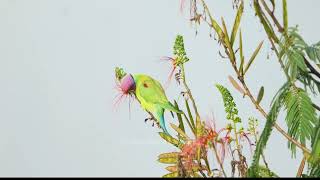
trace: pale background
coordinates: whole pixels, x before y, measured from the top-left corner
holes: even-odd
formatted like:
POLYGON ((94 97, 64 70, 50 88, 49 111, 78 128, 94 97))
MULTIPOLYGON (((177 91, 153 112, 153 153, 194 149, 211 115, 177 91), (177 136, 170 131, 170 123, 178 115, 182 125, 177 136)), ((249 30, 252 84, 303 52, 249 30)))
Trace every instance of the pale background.
MULTIPOLYGON (((164 84, 170 68, 168 64, 159 61, 159 57, 171 54, 174 39, 177 34, 184 35, 187 52, 191 60, 186 64, 187 78, 202 115, 210 115, 212 110, 220 127, 226 123, 222 99, 214 84, 219 83, 229 88, 234 96, 244 122, 250 115, 259 118, 261 126, 265 122, 248 99, 243 99, 232 87, 227 80, 227 75, 234 75, 229 62, 219 57, 217 42, 209 38, 209 32, 206 24, 198 29, 199 35, 195 38, 195 30, 188 21, 188 11, 184 14, 179 13, 179 0, 137 0, 133 1, 89 0, 0 0, 0 176, 144 176, 160 177, 165 173, 164 166, 156 161, 158 153, 176 150, 161 140, 157 133, 159 130, 143 122, 147 114, 141 110, 138 103, 133 103, 131 107, 131 117, 129 117, 128 101, 124 101, 118 108, 112 109, 113 99, 117 93, 114 89, 114 68, 119 65, 129 72, 150 74, 164 84)), ((249 70, 247 82, 255 94, 263 84, 266 92, 262 105, 268 111, 271 98, 285 78, 274 56, 266 60, 270 47, 266 42, 263 50, 253 65, 254 69, 249 70)), ((302 34, 309 44, 320 40, 320 27, 317 20, 320 1, 312 0, 306 1, 290 0, 288 4, 290 27, 299 23, 302 34)), ((292 159, 285 140, 278 132, 274 131, 268 144, 266 154, 270 167, 281 176, 295 176, 301 158, 299 154, 296 160, 292 159)), ((266 39, 263 31, 247 2, 242 25, 245 53, 247 58, 262 39, 266 39)), ((208 4, 216 18, 225 17, 229 29, 232 24, 235 13, 230 1, 212 1, 208 4)), ((170 100, 177 99, 179 91, 175 82, 167 90, 167 95, 170 100)), ((279 118, 279 123, 285 128, 283 118, 279 118)), ((170 115, 166 114, 167 122, 172 122, 170 115)))

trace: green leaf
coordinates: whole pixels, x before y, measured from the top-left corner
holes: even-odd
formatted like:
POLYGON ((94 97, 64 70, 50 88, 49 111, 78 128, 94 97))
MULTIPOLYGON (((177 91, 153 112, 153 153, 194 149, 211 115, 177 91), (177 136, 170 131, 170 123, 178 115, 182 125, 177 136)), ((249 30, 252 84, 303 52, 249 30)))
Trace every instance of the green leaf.
POLYGON ((249 61, 244 71, 244 74, 247 72, 252 63, 255 59, 261 48, 263 43, 263 40, 262 43, 261 41, 257 47, 249 60, 249 61))
POLYGON ((178 177, 178 172, 171 172, 173 173, 169 173, 161 177, 166 178, 171 178, 178 177))
POLYGON ((264 93, 264 87, 262 86, 259 91, 257 98, 257 102, 259 105, 263 97, 264 93))
POLYGON ((243 14, 243 10, 244 6, 243 7, 243 3, 242 1, 238 9, 236 17, 234 21, 234 23, 231 36, 231 41, 230 39, 231 46, 233 46, 236 36, 238 28, 239 28, 240 23, 242 14, 243 14))
POLYGON ((183 144, 178 140, 169 135, 166 134, 162 132, 159 132, 159 135, 165 140, 171 144, 181 149, 183 144))
POLYGON ((220 40, 224 39, 224 35, 225 36, 222 29, 221 28, 211 15, 209 14, 210 19, 212 27, 217 33, 219 37, 220 40))
MULTIPOLYGON (((269 169, 267 167, 260 165, 257 167, 257 173, 256 171, 257 176, 256 177, 264 178, 273 177, 278 177, 278 175, 277 175, 269 169)), ((250 174, 250 171, 253 169, 250 169, 248 170, 250 174)))
POLYGON ((320 93, 320 82, 313 77, 312 76, 310 73, 306 72, 300 72, 299 76, 297 77, 300 82, 304 84, 305 90, 307 90, 307 86, 309 88, 311 92, 315 95, 319 93, 320 93))
POLYGON ((177 152, 170 152, 168 153, 163 153, 159 155, 158 156, 159 159, 170 158, 178 158, 179 153, 177 152))
POLYGON ((201 148, 199 147, 197 147, 196 152, 196 157, 198 162, 200 162, 201 156, 201 148))
POLYGON ((167 171, 172 172, 177 172, 178 168, 177 169, 177 165, 172 165, 174 166, 169 166, 165 168, 167 171))
POLYGON ((315 129, 314 136, 313 134, 311 143, 312 150, 312 157, 311 162, 314 164, 320 164, 320 116, 317 122, 317 125, 315 129))
POLYGON ((178 127, 175 125, 171 123, 170 122, 171 127, 181 136, 183 140, 190 140, 190 138, 186 135, 184 131, 183 131, 178 127))
POLYGON ((168 157, 170 158, 160 158, 159 157, 158 162, 166 164, 176 164, 177 162, 177 158, 172 158, 168 157))
POLYGON ((189 126, 194 135, 196 134, 195 129, 195 127, 193 127, 188 118, 185 114, 184 112, 183 115, 184 117, 187 122, 187 123, 189 126))
POLYGON ((317 44, 319 43, 315 44, 314 44, 310 46, 306 46, 305 50, 309 58, 310 59, 314 61, 315 63, 320 62, 320 46, 317 44))
POLYGON ((223 17, 221 17, 222 25, 224 36, 225 42, 226 42, 230 43, 228 35, 228 33, 225 22, 223 17))
POLYGON ((268 22, 266 17, 261 13, 262 11, 258 1, 256 0, 254 0, 254 5, 255 11, 259 18, 269 38, 274 40, 277 44, 279 41, 279 40, 276 35, 273 29, 271 24, 269 23, 271 22, 268 22))
POLYGON ((243 52, 242 37, 242 33, 240 28, 239 42, 240 54, 240 59, 241 61, 239 69, 241 75, 245 74, 243 72, 244 59, 243 52))
MULTIPOLYGON (((314 94, 314 90, 313 85, 317 85, 317 81, 314 80, 312 76, 308 74, 308 69, 305 63, 305 57, 304 59, 305 54, 309 54, 310 58, 314 58, 316 50, 315 51, 316 44, 312 46, 308 46, 303 39, 298 33, 298 29, 296 27, 292 27, 288 29, 288 37, 285 35, 282 36, 281 41, 279 44, 280 49, 279 52, 282 61, 284 65, 284 69, 287 74, 292 82, 296 81, 297 79, 305 85, 305 87, 309 87, 314 94)), ((319 84, 319 89, 320 87, 320 82, 319 84)), ((320 93, 320 88, 319 91, 320 93)))
POLYGON ((300 72, 305 72, 307 71, 307 67, 304 61, 303 55, 301 54, 302 52, 292 50, 288 50, 286 53, 285 57, 286 57, 283 62, 284 62, 285 70, 289 75, 291 79, 292 80, 298 79, 297 78, 300 72))
MULTIPOLYGON (((307 140, 310 140, 314 132, 313 131, 315 124, 317 120, 315 110, 312 104, 311 100, 306 92, 302 88, 291 87, 285 99, 285 104, 287 112, 286 119, 287 124, 288 128, 288 134, 297 141, 298 139, 301 144, 305 145, 307 140)), ((296 149, 296 145, 291 142, 288 142, 288 145, 292 151, 292 152, 295 157, 296 149)))
POLYGON ((223 39, 224 40, 224 44, 225 44, 229 52, 228 55, 231 62, 234 62, 235 60, 233 49, 229 39, 227 30, 224 19, 223 18, 222 16, 221 20, 222 18, 222 22, 224 34, 225 35, 223 39))
POLYGON ((287 4, 286 0, 282 0, 283 6, 283 23, 284 31, 287 32, 288 28, 288 17, 287 8, 287 4))
POLYGON ((203 127, 201 123, 200 117, 198 116, 196 116, 196 137, 197 137, 201 136, 202 132, 202 127, 203 127))
POLYGON ((190 107, 188 103, 188 101, 189 100, 185 99, 185 102, 188 114, 189 118, 190 121, 193 127, 193 129, 195 129, 195 125, 193 117, 191 112, 190 107))
POLYGON ((267 116, 267 120, 263 130, 257 143, 253 158, 252 164, 248 171, 248 176, 251 177, 259 177, 259 165, 260 157, 263 152, 265 148, 272 131, 274 123, 276 122, 278 115, 284 103, 285 98, 287 95, 289 88, 289 84, 285 83, 276 94, 274 98, 273 97, 272 105, 271 109, 267 116))
POLYGON ((313 165, 309 174, 310 177, 318 177, 319 179, 320 175, 320 164, 318 163, 319 164, 315 164, 313 165))
MULTIPOLYGON (((179 123, 179 127, 184 133, 185 131, 185 130, 183 122, 181 113, 176 113, 179 123)), ((179 107, 176 101, 174 101, 174 105, 176 109, 179 109, 179 107)))

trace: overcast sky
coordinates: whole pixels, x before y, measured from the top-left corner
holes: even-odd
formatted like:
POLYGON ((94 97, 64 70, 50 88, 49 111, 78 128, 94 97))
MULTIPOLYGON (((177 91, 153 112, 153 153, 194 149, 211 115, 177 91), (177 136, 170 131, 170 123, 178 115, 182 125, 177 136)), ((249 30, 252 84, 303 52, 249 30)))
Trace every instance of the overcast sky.
MULTIPOLYGON (((198 36, 195 36, 195 29, 188 21, 188 13, 181 14, 179 10, 179 0, 140 0, 130 1, 120 0, 116 1, 106 0, 0 0, 0 169, 0 176, 151 176, 158 177, 166 173, 165 166, 156 161, 158 154, 176 150, 165 142, 156 133, 160 130, 143 121, 148 116, 135 101, 131 106, 131 112, 129 117, 128 101, 124 101, 116 108, 112 107, 115 95, 114 68, 118 66, 123 67, 127 72, 149 74, 164 84, 170 70, 169 64, 159 61, 159 57, 172 55, 172 47, 176 34, 184 35, 186 49, 190 60, 186 65, 187 79, 196 100, 202 116, 210 115, 213 110, 219 127, 226 124, 224 109, 221 96, 213 84, 219 83, 229 88, 234 97, 244 123, 252 116, 258 118, 262 127, 265 121, 248 99, 243 99, 229 83, 226 76, 234 74, 228 61, 218 55, 220 48, 214 40, 209 38, 209 31, 206 24, 198 28, 198 36)), ((272 51, 266 40, 263 48, 247 75, 247 84, 256 95, 261 86, 265 86, 265 97, 260 104, 268 111, 271 98, 282 84, 285 78, 273 54, 268 60, 266 55, 272 51)), ((320 1, 312 0, 305 1, 291 0, 288 5, 290 27, 299 24, 301 33, 309 44, 320 40, 320 27, 317 20, 320 1)), ((299 153, 296 160, 292 159, 284 137, 275 130, 271 136, 266 153, 267 160, 272 170, 282 176, 295 176, 301 157, 299 153)), ((245 58, 248 58, 260 41, 267 39, 251 7, 246 3, 241 29, 243 33, 245 58)), ((209 6, 217 20, 223 15, 229 30, 232 25, 235 12, 232 8, 232 1, 210 1, 209 6)), ((172 83, 166 92, 170 100, 178 99, 179 88, 176 83, 172 83)), ((279 124, 285 129, 284 116, 279 119, 279 124)), ((175 121, 166 114, 167 123, 175 121)))

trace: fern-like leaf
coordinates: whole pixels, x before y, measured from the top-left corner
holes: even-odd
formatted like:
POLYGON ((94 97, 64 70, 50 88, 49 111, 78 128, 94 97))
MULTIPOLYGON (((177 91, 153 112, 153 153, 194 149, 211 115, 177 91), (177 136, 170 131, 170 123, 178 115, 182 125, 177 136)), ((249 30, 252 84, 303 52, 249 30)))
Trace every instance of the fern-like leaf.
MULTIPOLYGON (((287 112, 286 119, 287 124, 288 128, 288 134, 293 138, 300 141, 301 144, 305 145, 307 140, 310 140, 313 134, 313 129, 315 124, 317 120, 315 110, 312 104, 311 100, 307 94, 303 89, 295 87, 291 87, 285 99, 285 104, 287 112)), ((294 156, 296 152, 296 147, 294 143, 288 142, 288 144, 294 156)))
POLYGON ((277 93, 273 99, 272 106, 270 112, 268 113, 267 120, 265 126, 257 143, 253 158, 252 164, 250 168, 248 170, 248 177, 260 177, 259 172, 259 165, 260 157, 263 152, 264 149, 271 134, 273 127, 273 126, 276 121, 281 108, 282 108, 285 98, 288 92, 289 87, 289 83, 285 83, 280 89, 277 93))
MULTIPOLYGON (((312 149, 312 156, 311 163, 314 164, 320 164, 320 118, 319 116, 318 122, 313 135, 311 143, 312 149)), ((320 174, 320 165, 319 167, 319 176, 320 174)))
POLYGON ((297 32, 297 28, 289 28, 288 32, 288 36, 283 36, 280 41, 280 55, 284 63, 285 69, 285 70, 289 75, 291 79, 292 80, 296 80, 298 75, 299 75, 299 72, 305 72, 307 71, 307 67, 304 61, 304 51, 307 46, 308 48, 308 46, 303 39, 297 32))

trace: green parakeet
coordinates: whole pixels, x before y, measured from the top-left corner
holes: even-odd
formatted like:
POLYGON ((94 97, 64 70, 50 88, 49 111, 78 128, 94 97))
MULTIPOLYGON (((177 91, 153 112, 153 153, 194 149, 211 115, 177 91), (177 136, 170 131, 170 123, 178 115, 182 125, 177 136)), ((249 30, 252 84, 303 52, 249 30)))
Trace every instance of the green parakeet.
POLYGON ((165 123, 164 118, 164 111, 167 110, 178 113, 181 113, 181 111, 177 109, 169 102, 167 98, 164 90, 160 83, 158 81, 147 75, 139 74, 135 74, 137 75, 133 75, 133 76, 136 86, 135 94, 141 105, 143 109, 144 109, 152 114, 160 124, 160 125, 164 132, 168 134, 165 123))
POLYGON ((169 134, 166 128, 164 117, 165 110, 167 110, 178 113, 182 113, 183 112, 174 107, 172 103, 170 103, 166 96, 164 89, 158 81, 147 75, 141 74, 136 74, 132 75, 128 74, 121 79, 120 87, 124 93, 127 92, 134 92, 137 99, 141 105, 143 109, 151 113, 165 133, 169 134))

